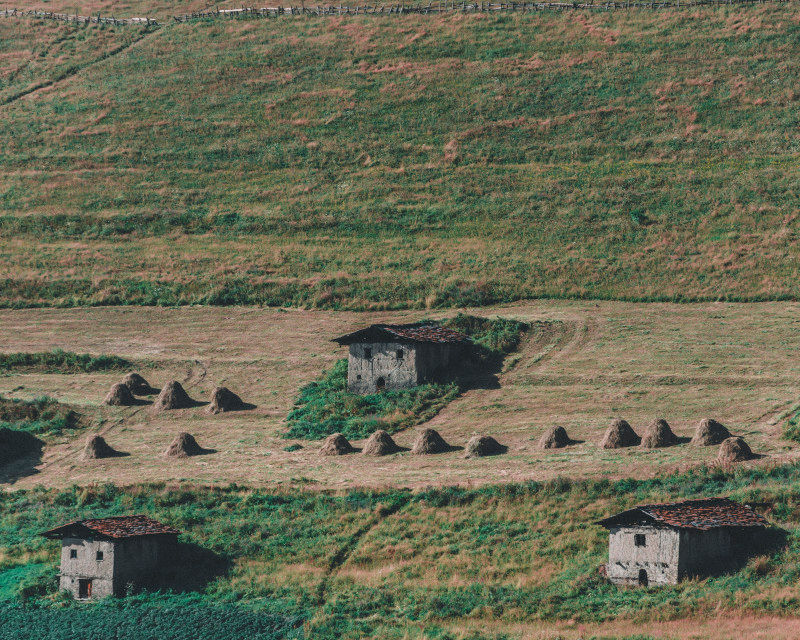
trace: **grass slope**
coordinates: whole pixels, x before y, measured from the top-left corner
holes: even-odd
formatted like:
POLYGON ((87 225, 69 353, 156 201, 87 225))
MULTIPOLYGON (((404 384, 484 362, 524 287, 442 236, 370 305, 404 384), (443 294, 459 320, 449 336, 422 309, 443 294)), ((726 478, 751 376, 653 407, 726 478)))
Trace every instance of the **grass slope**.
MULTIPOLYGON (((138 44, 45 91, 2 108, 7 125, 0 133, 0 304, 8 306, 110 304, 255 303, 339 308, 457 306, 540 296, 686 300, 797 298, 797 143, 787 132, 797 128, 799 24, 789 4, 673 11, 463 16, 226 21, 168 24, 138 44)), ((40 27, 32 24, 14 47, 33 41, 40 27)))
MULTIPOLYGON (((59 491, 40 489, 0 494, 0 560, 4 569, 56 563, 57 545, 37 536, 37 532, 74 518, 136 512, 148 513, 186 531, 182 538, 230 560, 230 570, 207 583, 196 595, 142 596, 114 604, 76 608, 94 620, 120 621, 136 612, 145 617, 153 610, 178 610, 184 600, 194 616, 198 606, 260 613, 299 623, 310 638, 413 637, 449 637, 442 628, 461 629, 473 624, 491 624, 492 636, 523 622, 575 620, 579 622, 668 620, 683 617, 725 614, 731 610, 792 616, 800 600, 797 492, 800 488, 800 466, 730 472, 703 470, 648 480, 529 483, 468 489, 442 488, 413 493, 407 490, 353 491, 336 494, 258 490, 234 486, 215 489, 142 484, 124 489, 108 485, 59 491), (607 585, 596 571, 607 555, 607 534, 592 520, 638 503, 722 494, 758 505, 771 521, 788 531, 787 549, 755 558, 739 572, 662 588, 622 589, 607 585)), ((53 590, 52 573, 37 569, 24 584, 29 593, 53 590)), ((74 619, 75 606, 45 614, 57 625, 74 619)), ((64 606, 60 598, 38 597, 29 605, 64 606)), ((4 608, 18 600, 6 585, 4 608)), ((0 572, 0 586, 8 582, 0 572)))

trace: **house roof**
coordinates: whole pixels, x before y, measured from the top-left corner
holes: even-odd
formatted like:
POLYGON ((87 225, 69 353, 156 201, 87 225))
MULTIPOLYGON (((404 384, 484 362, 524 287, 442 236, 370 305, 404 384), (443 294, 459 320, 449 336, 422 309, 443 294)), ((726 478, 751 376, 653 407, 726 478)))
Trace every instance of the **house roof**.
POLYGON ((144 515, 123 516, 80 520, 68 523, 39 534, 49 538, 76 537, 99 537, 113 539, 122 539, 153 535, 176 534, 181 532, 144 515))
POLYGON ((719 498, 699 499, 673 503, 642 505, 601 520, 596 523, 607 528, 629 525, 658 525, 681 529, 707 530, 722 527, 763 527, 767 525, 767 521, 750 507, 723 497, 719 498))
POLYGON ((469 337, 455 330, 442 327, 436 323, 428 322, 408 324, 375 324, 360 330, 339 337, 332 340, 342 345, 363 342, 401 342, 453 344, 462 344, 471 342, 469 337))

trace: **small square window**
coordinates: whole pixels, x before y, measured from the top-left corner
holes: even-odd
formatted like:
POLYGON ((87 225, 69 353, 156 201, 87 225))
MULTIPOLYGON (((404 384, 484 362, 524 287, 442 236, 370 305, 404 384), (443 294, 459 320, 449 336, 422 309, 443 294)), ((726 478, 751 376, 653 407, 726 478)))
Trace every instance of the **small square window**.
POLYGON ((73 559, 77 558, 77 550, 75 549, 70 549, 70 553, 69 556, 72 560, 73 559))
POLYGON ((99 561, 103 560, 104 555, 103 551, 99 551, 99 549, 96 553, 96 559, 99 561))
POLYGON ((404 353, 403 349, 398 349, 396 352, 396 357, 399 359, 403 359, 404 355, 404 353))
POLYGON ((646 546, 646 536, 643 534, 635 534, 634 538, 635 546, 639 547, 643 547, 646 546))
POLYGON ((370 348, 365 348, 364 353, 365 358, 370 359, 372 358, 372 349, 370 348))
POLYGON ((360 374, 356 376, 357 381, 358 380, 361 380, 362 378, 362 377, 360 374))

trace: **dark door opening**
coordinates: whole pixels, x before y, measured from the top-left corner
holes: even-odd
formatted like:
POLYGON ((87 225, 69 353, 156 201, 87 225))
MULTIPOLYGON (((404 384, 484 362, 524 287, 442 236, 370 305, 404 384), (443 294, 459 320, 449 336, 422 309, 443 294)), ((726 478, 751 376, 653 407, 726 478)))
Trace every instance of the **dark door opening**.
POLYGON ((78 597, 82 599, 91 598, 92 588, 92 579, 79 579, 78 584, 78 597))
POLYGON ((379 377, 376 382, 376 388, 379 392, 380 391, 384 390, 386 385, 385 380, 383 377, 379 377))
POLYGON ((645 569, 640 569, 638 575, 638 582, 640 586, 648 586, 649 582, 648 575, 645 569))

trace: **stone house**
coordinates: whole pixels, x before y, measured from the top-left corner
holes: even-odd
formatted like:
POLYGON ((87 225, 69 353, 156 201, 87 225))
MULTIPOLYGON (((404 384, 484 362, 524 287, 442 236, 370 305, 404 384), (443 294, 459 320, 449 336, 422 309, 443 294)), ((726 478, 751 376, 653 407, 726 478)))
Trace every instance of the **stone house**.
POLYGON ((416 323, 395 325, 377 324, 334 339, 338 344, 349 346, 348 370, 348 390, 355 393, 365 394, 387 389, 407 389, 429 381, 440 381, 452 378, 465 363, 471 343, 469 338, 457 331, 445 328, 433 323, 416 323))
POLYGON ((46 538, 61 539, 60 589, 71 592, 76 599, 101 598, 112 595, 118 596, 124 594, 129 585, 136 586, 151 584, 158 576, 164 564, 171 558, 177 545, 179 531, 143 515, 132 515, 75 521, 41 533, 46 538))
POLYGON ((609 559, 606 569, 607 579, 616 584, 645 586, 656 584, 675 584, 682 579, 713 575, 737 568, 753 551, 763 547, 760 543, 765 537, 767 521, 750 508, 726 498, 711 498, 672 503, 639 506, 596 522, 609 530, 609 559))

